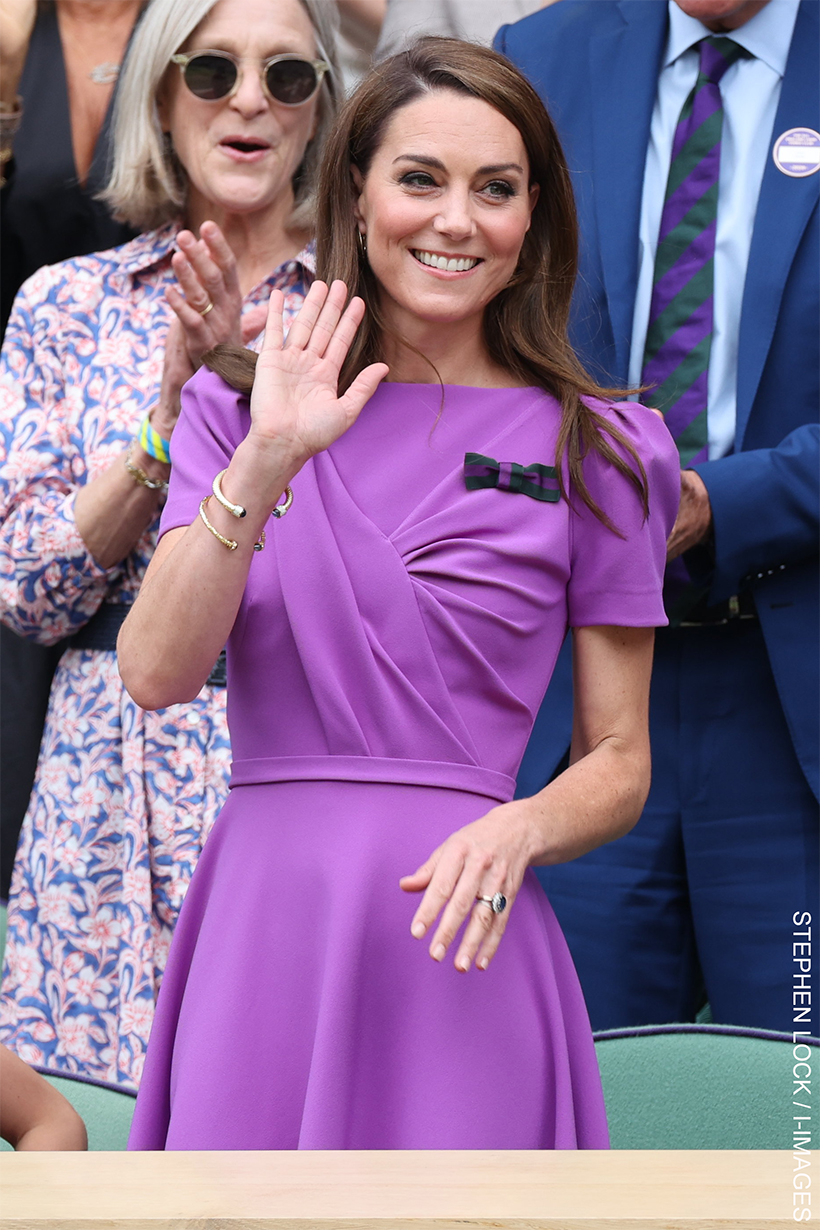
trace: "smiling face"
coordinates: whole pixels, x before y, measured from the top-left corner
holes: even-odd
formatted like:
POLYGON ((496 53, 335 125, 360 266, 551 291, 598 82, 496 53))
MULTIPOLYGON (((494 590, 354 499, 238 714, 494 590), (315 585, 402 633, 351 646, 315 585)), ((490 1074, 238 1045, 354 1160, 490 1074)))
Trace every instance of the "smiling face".
POLYGON ((483 100, 441 88, 417 98, 394 113, 364 179, 354 170, 359 193, 356 211, 357 224, 367 243, 367 259, 380 287, 380 304, 388 325, 404 337, 412 336, 420 322, 439 325, 472 321, 479 332, 485 307, 512 278, 538 192, 529 186, 529 165, 522 136, 513 124, 483 100))
POLYGON ((189 179, 189 211, 210 213, 214 206, 221 212, 245 214, 291 204, 291 182, 316 127, 318 95, 299 107, 287 107, 270 100, 263 89, 259 71, 261 62, 286 51, 312 60, 318 57, 313 31, 307 12, 297 0, 220 0, 180 50, 211 49, 229 51, 242 60, 240 86, 231 97, 213 101, 200 100, 187 89, 177 66, 170 67, 159 103, 160 120, 189 179))

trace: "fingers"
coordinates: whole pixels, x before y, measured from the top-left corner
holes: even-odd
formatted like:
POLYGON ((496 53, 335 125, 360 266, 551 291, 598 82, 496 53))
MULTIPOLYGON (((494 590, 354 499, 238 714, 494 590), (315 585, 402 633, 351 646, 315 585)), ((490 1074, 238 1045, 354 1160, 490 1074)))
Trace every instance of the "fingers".
MULTIPOLYGON (((467 945, 467 933, 458 951, 456 958, 456 967, 466 972, 480 943, 496 915, 484 904, 476 911, 476 896, 485 895, 482 888, 492 867, 491 856, 483 854, 469 856, 451 892, 447 894, 448 899, 430 944, 430 955, 436 960, 442 960, 465 920, 473 912, 473 918, 467 932, 471 932, 471 942, 467 945)), ((434 889, 436 877, 434 876, 427 894, 434 889)))
MULTIPOLYGON (((427 888, 411 924, 411 933, 416 939, 425 936, 442 910, 452 897, 465 866, 465 851, 452 846, 448 851, 437 850, 416 875, 429 880, 427 888)), ((440 927, 430 946, 430 953, 436 961, 443 958, 447 944, 442 938, 440 927)), ((465 914, 472 903, 470 899, 465 910, 465 914)))
POLYGON ((291 325, 289 330, 286 344, 288 349, 305 349, 312 334, 313 329, 324 305, 329 290, 325 283, 318 280, 313 282, 303 303, 291 325))
POLYGON ((477 956, 473 947, 474 937, 467 931, 462 944, 465 953, 460 952, 456 959, 456 964, 462 956, 469 961, 475 956, 475 964, 478 969, 486 970, 495 954, 505 931, 509 917, 509 911, 512 903, 509 898, 507 906, 502 914, 491 913, 486 905, 477 904, 475 910, 481 909, 491 914, 491 925, 483 929, 483 939, 479 938, 477 956))
MULTIPOLYGON (((340 404, 347 415, 351 417, 357 416, 372 396, 380 383, 389 373, 389 366, 380 362, 363 369, 358 375, 340 399, 340 404)), ((406 891, 414 891, 412 888, 406 891)))
POLYGON ((364 303, 356 297, 344 308, 347 291, 345 283, 337 280, 329 287, 321 281, 315 281, 290 328, 286 343, 287 348, 305 349, 318 356, 328 358, 339 369, 348 351, 364 313, 364 303))
POLYGON ((420 940, 434 928, 429 944, 429 954, 435 961, 442 961, 465 921, 467 925, 459 943, 454 962, 456 969, 466 973, 474 962, 479 969, 486 969, 497 949, 506 926, 519 877, 512 872, 508 857, 490 848, 472 845, 456 836, 445 842, 414 874, 401 878, 400 887, 407 892, 425 892, 411 924, 411 934, 420 940), (498 891, 507 898, 507 906, 498 914, 485 902, 477 898, 493 897, 498 891))
POLYGON ((205 221, 200 228, 200 239, 205 245, 211 260, 221 272, 227 290, 232 294, 239 295, 238 271, 234 254, 218 225, 211 221, 205 221))
POLYGON ((172 258, 172 266, 181 290, 187 303, 194 312, 201 313, 213 300, 210 290, 204 283, 198 272, 183 253, 177 251, 172 258))
POLYGON ((327 344, 325 356, 334 366, 338 370, 340 370, 351 346, 365 313, 365 303, 359 297, 353 297, 339 320, 332 337, 327 344))
POLYGON ((238 344, 242 335, 240 317, 242 301, 233 253, 215 223, 202 223, 200 240, 187 230, 181 231, 177 237, 178 251, 172 256, 172 265, 179 285, 168 290, 166 297, 185 329, 189 355, 196 366, 204 352, 220 342, 232 341, 238 344))
POLYGON ((216 223, 204 222, 200 229, 200 240, 196 239, 190 231, 184 230, 178 234, 177 243, 183 259, 188 265, 188 281, 193 277, 199 282, 199 288, 193 288, 198 297, 192 304, 198 308, 205 306, 202 296, 206 296, 209 301, 217 303, 221 300, 230 299, 233 304, 240 298, 236 263, 232 252, 216 223))
POLYGON ((306 349, 320 356, 324 355, 332 339, 343 312, 347 295, 347 290, 344 282, 337 280, 332 283, 328 291, 326 299, 315 324, 306 349))
POLYGON ((284 342, 284 329, 283 325, 284 295, 281 290, 275 289, 271 293, 268 303, 264 337, 261 349, 261 354, 274 350, 282 350, 284 342))
MULTIPOLYGON (((475 902, 471 918, 465 931, 454 962, 456 968, 466 972, 474 961, 478 969, 487 968, 498 947, 509 917, 510 900, 502 914, 497 914, 485 903, 475 902)), ((499 889, 483 890, 477 895, 492 896, 495 891, 503 891, 503 886, 499 889)))
POLYGON ((216 343, 205 319, 191 307, 186 298, 172 285, 165 287, 165 297, 184 332, 185 344, 189 358, 194 367, 198 366, 202 355, 216 343))

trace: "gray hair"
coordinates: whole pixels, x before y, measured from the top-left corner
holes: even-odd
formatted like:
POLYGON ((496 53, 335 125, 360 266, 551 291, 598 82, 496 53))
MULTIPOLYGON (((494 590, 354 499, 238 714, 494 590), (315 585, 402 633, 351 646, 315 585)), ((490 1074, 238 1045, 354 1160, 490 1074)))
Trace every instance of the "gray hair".
MULTIPOLYGON (((113 163, 108 183, 98 197, 107 204, 115 218, 141 230, 155 228, 181 215, 185 199, 186 175, 161 127, 157 105, 157 95, 172 58, 214 6, 218 0, 152 0, 135 33, 120 80, 113 122, 113 163)), ((326 0, 300 0, 312 23, 319 54, 331 65, 320 88, 318 126, 294 181, 295 207, 289 225, 300 228, 312 226, 315 187, 322 147, 333 122, 341 94, 336 41, 338 26, 337 5, 326 0)))

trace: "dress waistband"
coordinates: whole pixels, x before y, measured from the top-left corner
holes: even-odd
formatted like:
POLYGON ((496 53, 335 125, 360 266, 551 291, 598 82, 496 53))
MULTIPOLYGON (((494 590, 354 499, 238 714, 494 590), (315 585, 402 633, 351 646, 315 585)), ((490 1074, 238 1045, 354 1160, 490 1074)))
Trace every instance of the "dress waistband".
POLYGON ((514 794, 515 780, 505 774, 478 766, 447 762, 422 761, 374 757, 320 755, 247 759, 233 761, 230 787, 288 781, 325 780, 421 785, 473 793, 503 802, 509 801, 514 794))

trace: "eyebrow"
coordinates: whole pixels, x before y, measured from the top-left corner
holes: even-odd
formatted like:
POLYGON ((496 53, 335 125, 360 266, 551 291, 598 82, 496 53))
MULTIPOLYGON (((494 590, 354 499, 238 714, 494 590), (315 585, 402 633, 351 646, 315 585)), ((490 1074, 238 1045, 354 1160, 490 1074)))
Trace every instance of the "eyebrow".
MULTIPOLYGON (((394 159, 394 166, 397 162, 406 161, 416 162, 445 172, 446 168, 440 160, 428 156, 412 154, 405 154, 394 159)), ((507 163, 505 164, 485 165, 477 169, 476 174, 482 175, 487 174, 496 174, 509 171, 516 171, 523 175, 524 173, 523 167, 515 163, 507 163)))

